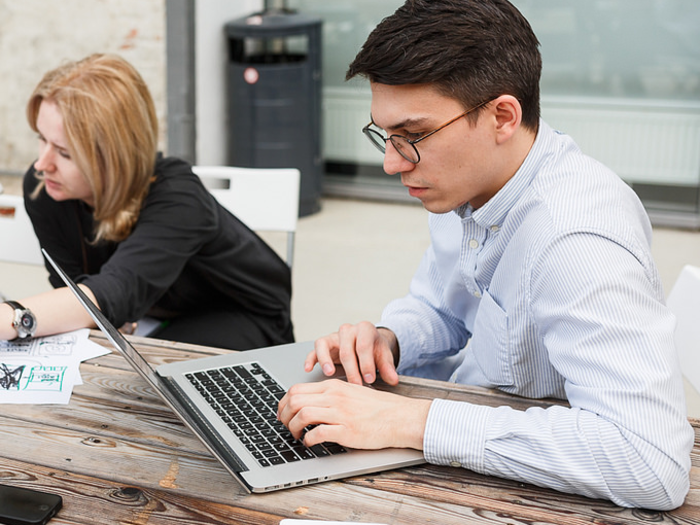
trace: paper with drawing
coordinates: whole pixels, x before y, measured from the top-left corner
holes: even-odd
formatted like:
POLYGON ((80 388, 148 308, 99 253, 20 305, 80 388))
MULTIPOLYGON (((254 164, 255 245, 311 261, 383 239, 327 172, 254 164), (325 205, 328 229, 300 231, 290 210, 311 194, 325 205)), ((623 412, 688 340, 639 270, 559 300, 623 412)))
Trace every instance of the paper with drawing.
POLYGON ((0 341, 0 404, 68 404, 74 385, 82 383, 79 372, 79 366, 82 361, 107 354, 110 350, 90 341, 88 328, 76 331, 44 337, 9 341, 0 341))

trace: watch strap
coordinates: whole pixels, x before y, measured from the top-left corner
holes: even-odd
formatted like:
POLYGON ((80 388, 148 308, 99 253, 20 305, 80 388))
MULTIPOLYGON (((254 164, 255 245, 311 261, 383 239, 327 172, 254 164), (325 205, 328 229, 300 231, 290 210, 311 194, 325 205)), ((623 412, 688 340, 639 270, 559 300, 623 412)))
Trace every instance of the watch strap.
POLYGON ((18 338, 33 337, 36 330, 36 320, 32 312, 16 301, 8 300, 4 301, 4 302, 12 307, 14 314, 12 324, 13 328, 17 331, 18 338), (29 321, 29 325, 27 327, 24 321, 26 317, 29 321))
POLYGON ((7 300, 3 302, 9 305, 15 310, 19 309, 22 310, 27 310, 24 306, 17 302, 12 300, 7 300))

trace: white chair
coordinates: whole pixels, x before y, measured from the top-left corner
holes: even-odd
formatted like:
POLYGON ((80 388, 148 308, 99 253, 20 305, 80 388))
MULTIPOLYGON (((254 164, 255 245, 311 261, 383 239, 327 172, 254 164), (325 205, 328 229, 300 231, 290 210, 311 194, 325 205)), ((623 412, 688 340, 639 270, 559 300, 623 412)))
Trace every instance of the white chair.
POLYGON ((676 345, 680 360, 682 370, 686 380, 694 389, 693 398, 700 399, 700 268, 687 264, 682 270, 667 298, 667 306, 676 314, 677 322, 675 337, 676 345))
POLYGON ((8 262, 41 265, 45 263, 33 227, 24 207, 23 197, 9 194, 0 194, 0 260, 8 262))
POLYGON ((257 232, 266 231, 287 232, 286 261, 291 269, 293 260, 295 235, 298 220, 300 175, 299 170, 294 168, 278 168, 272 169, 217 166, 194 166, 193 170, 202 180, 205 185, 220 203, 235 215, 251 229, 257 232))

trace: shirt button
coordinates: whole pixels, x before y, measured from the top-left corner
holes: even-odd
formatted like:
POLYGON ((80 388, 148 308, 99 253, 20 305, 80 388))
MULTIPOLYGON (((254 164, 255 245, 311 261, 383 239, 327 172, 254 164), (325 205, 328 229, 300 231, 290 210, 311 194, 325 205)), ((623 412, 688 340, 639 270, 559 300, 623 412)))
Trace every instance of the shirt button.
POLYGON ((491 232, 495 233, 496 232, 500 230, 499 226, 495 225, 494 225, 490 227, 491 232))
POLYGON ((481 293, 477 290, 473 292, 473 295, 477 298, 481 298, 481 293))
POLYGON ((462 466, 460 462, 456 461, 451 461, 450 464, 450 466, 457 468, 461 468, 462 466))
POLYGON ((472 249, 474 249, 478 248, 479 244, 479 242, 475 239, 471 239, 469 242, 469 247, 472 249))

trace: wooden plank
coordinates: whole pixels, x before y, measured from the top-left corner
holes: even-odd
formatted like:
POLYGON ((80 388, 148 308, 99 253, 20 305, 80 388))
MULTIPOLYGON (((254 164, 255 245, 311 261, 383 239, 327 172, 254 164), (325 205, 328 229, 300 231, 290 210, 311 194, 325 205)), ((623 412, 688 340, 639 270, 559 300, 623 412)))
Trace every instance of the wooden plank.
POLYGON ((389 472, 374 479, 352 479, 351 483, 367 483, 384 491, 395 491, 407 496, 418 492, 433 501, 465 506, 474 509, 475 513, 481 516, 496 514, 507 522, 528 523, 556 523, 562 525, 580 525, 594 523, 616 524, 655 523, 663 524, 700 523, 700 509, 693 493, 681 508, 668 512, 622 508, 606 500, 597 500, 498 478, 479 474, 463 469, 423 465, 389 472))
POLYGON ((482 388, 445 382, 405 376, 400 376, 400 384, 393 388, 379 381, 374 388, 390 391, 402 395, 426 399, 445 399, 457 401, 463 401, 486 406, 496 407, 507 405, 519 410, 525 410, 531 407, 539 407, 546 408, 553 405, 567 406, 567 403, 561 400, 549 399, 530 399, 482 388))
MULTIPOLYGON (((343 520, 368 512, 372 515, 386 516, 387 498, 383 495, 358 500, 358 492, 369 493, 375 490, 355 487, 339 488, 339 482, 264 495, 244 495, 226 471, 212 458, 193 457, 188 450, 182 450, 175 454, 173 450, 164 451, 153 445, 136 444, 123 438, 111 438, 83 432, 50 427, 46 424, 37 429, 36 421, 10 420, 4 417, 0 422, 4 430, 4 439, 12 458, 52 468, 66 470, 78 475, 87 476, 100 471, 109 482, 133 485, 152 491, 168 486, 181 493, 211 501, 222 502, 243 498, 252 510, 272 512, 278 509, 286 509, 287 516, 293 516, 300 509, 302 514, 311 513, 343 520), (358 501, 362 501, 362 508, 358 508, 358 501), (329 500, 328 491, 334 494, 329 500)), ((406 513, 411 516, 411 523, 423 522, 426 518, 442 514, 432 506, 429 516, 415 510, 410 502, 392 507, 394 516, 406 513)), ((457 523, 461 521, 445 517, 442 523, 457 523)))
POLYGON ((0 461, 0 483, 52 492, 61 495, 64 501, 63 508, 51 522, 57 524, 113 525, 117 524, 142 525, 171 525, 176 522, 191 525, 229 525, 233 523, 242 523, 254 525, 278 525, 284 515, 262 512, 187 496, 176 491, 160 489, 148 489, 137 486, 107 481, 93 476, 78 474, 65 470, 47 468, 15 460, 5 459, 0 461))
POLYGON ((211 455, 198 439, 156 395, 150 392, 150 388, 140 376, 134 372, 111 369, 107 376, 105 367, 88 367, 82 365, 84 384, 76 387, 69 405, 7 405, 2 407, 2 416, 34 424, 39 420, 45 425, 89 434, 98 438, 115 439, 128 439, 136 443, 156 443, 174 450, 186 449, 207 456, 211 455))
MULTIPOLYGON (((390 523, 426 523, 427 519, 439 524, 464 523, 466 519, 479 523, 510 523, 514 520, 542 523, 581 524, 596 519, 603 523, 642 523, 649 515, 640 521, 640 511, 625 511, 605 501, 596 501, 496 478, 478 475, 464 469, 429 466, 387 472, 373 476, 361 476, 342 482, 333 482, 261 495, 247 495, 237 488, 227 472, 214 460, 182 450, 175 454, 171 450, 124 440, 97 438, 93 435, 2 418, 4 441, 11 458, 1 461, 4 472, 6 460, 23 462, 88 478, 100 471, 108 485, 136 487, 148 494, 166 490, 190 498, 228 505, 258 513, 291 516, 301 513, 313 517, 346 521, 376 521, 390 523)), ((676 511, 672 516, 698 520, 696 504, 690 511, 676 511)), ((671 523, 666 513, 656 513, 653 520, 660 523, 671 523)))
POLYGON ((128 436, 120 438, 113 438, 86 431, 78 431, 1 417, 4 447, 0 451, 0 456, 50 468, 65 470, 84 475, 92 475, 97 472, 101 472, 106 480, 152 488, 177 487, 185 494, 202 496, 210 491, 204 488, 211 484, 217 486, 216 492, 222 499, 244 493, 239 485, 213 457, 185 449, 176 450, 160 446, 160 441, 153 443, 141 443, 129 440, 128 436))
MULTIPOLYGON (((622 509, 606 501, 598 501, 477 474, 467 470, 427 465, 261 495, 245 495, 232 478, 162 403, 151 389, 117 353, 82 364, 85 384, 76 388, 70 406, 3 406, 1 420, 4 446, 0 447, 0 478, 38 488, 51 486, 66 492, 76 509, 90 509, 81 514, 66 514, 66 523, 170 523, 170 517, 185 523, 277 523, 284 517, 415 524, 434 523, 505 523, 524 522, 574 524, 596 522, 603 523, 700 523, 700 423, 695 420, 696 444, 692 455, 691 492, 682 508, 670 513, 650 513, 645 511, 622 509), (119 514, 123 508, 137 509, 141 514, 119 514), (105 503, 104 517, 91 509, 105 503), (96 479, 97 471, 105 480, 96 479)), ((510 405, 520 409, 559 403, 551 400, 529 400, 482 389, 404 377, 396 392, 417 397, 454 399, 492 406, 510 405)), ((135 338, 134 343, 154 365, 228 351, 135 338)), ((99 333, 93 340, 112 347, 99 333)))
MULTIPOLYGON (((25 422, 0 420, 11 457, 0 460, 0 470, 6 478, 7 464, 26 463, 26 472, 46 471, 52 483, 39 482, 31 485, 73 496, 76 489, 65 480, 84 479, 95 480, 94 473, 99 472, 104 482, 90 482, 95 489, 100 484, 110 487, 135 487, 147 496, 139 505, 145 505, 154 498, 176 504, 180 514, 216 507, 238 509, 238 514, 248 513, 275 516, 276 524, 281 517, 307 516, 344 521, 357 521, 358 517, 389 523, 424 523, 430 520, 448 525, 464 523, 463 513, 472 514, 470 509, 459 510, 453 506, 427 501, 420 491, 410 496, 382 492, 368 484, 334 482, 260 495, 245 495, 220 465, 212 459, 207 459, 182 451, 176 456, 158 449, 123 441, 98 439, 75 432, 42 427, 38 429, 25 422)), ((130 490, 116 497, 134 496, 137 491, 130 490)))
MULTIPOLYGON (((173 360, 193 359, 199 357, 204 357, 231 353, 231 350, 165 340, 127 335, 126 337, 131 343, 135 347, 146 351, 153 356, 162 355, 173 360)), ((92 330, 89 336, 91 340, 100 345, 110 349, 114 348, 112 344, 100 330, 92 330)))

